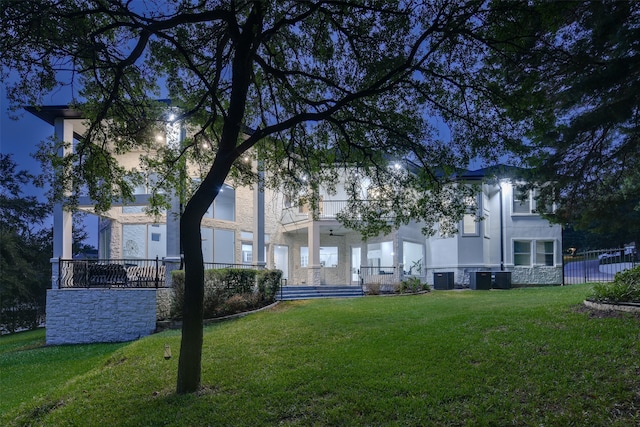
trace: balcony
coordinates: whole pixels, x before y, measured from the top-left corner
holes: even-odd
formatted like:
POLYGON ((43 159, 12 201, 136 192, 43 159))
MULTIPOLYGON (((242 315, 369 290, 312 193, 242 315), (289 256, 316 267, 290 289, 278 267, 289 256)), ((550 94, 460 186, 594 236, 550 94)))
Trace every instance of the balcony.
MULTIPOLYGON (((307 203, 302 205, 298 205, 286 207, 283 209, 280 222, 284 225, 299 223, 312 220, 312 215, 310 207, 307 203)), ((349 207, 349 201, 345 200, 327 200, 329 201, 320 200, 318 203, 318 220, 336 220, 339 213, 346 211, 349 207)), ((382 217, 381 218, 389 221, 393 221, 393 215, 382 217)), ((378 205, 382 203, 384 204, 384 201, 377 200, 374 202, 378 205)), ((363 200, 362 203, 368 203, 371 201, 363 200)))
MULTIPOLYGON (((283 211, 281 221, 282 224, 289 224, 311 220, 312 218, 312 213, 308 204, 293 206, 284 208, 283 211)), ((332 220, 336 219, 338 213, 344 211, 347 207, 349 201, 343 200, 336 200, 326 201, 320 200, 319 205, 318 220, 332 220)))

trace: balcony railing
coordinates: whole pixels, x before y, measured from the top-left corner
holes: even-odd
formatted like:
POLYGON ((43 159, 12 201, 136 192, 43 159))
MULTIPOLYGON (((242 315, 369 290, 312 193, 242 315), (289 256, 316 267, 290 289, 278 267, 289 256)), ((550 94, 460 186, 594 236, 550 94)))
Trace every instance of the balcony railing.
MULTIPOLYGON (((331 200, 325 201, 323 200, 318 202, 318 219, 323 220, 332 219, 336 219, 338 214, 348 209, 348 205, 349 201, 345 200, 331 200)), ((312 213, 308 204, 300 205, 287 207, 283 209, 281 223, 286 224, 309 220, 312 218, 312 213)), ((393 218, 387 218, 390 220, 393 218)))
POLYGON ((266 268, 265 266, 260 266, 249 264, 244 264, 224 263, 220 263, 204 262, 204 270, 211 269, 249 269, 262 270, 266 268))
MULTIPOLYGON (((87 260, 59 260, 58 288, 151 288, 164 287, 166 282, 166 270, 163 260, 157 259, 109 259, 87 260)), ((226 268, 245 269, 262 269, 266 267, 247 264, 219 263, 212 263, 204 262, 204 269, 222 269, 226 268)))
POLYGON ((66 288, 154 288, 165 286, 165 266, 162 260, 157 259, 108 259, 86 260, 59 260, 59 268, 58 285, 59 289, 66 288))
POLYGON ((360 269, 360 278, 363 285, 370 283, 375 283, 381 285, 391 285, 400 281, 399 272, 395 266, 381 267, 362 266, 360 269))

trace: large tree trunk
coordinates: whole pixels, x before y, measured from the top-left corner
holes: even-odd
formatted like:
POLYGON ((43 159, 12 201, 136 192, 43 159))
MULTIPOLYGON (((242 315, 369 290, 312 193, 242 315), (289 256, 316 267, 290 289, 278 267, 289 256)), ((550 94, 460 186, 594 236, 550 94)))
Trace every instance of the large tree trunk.
POLYGON ((178 369, 177 394, 195 392, 200 387, 203 331, 204 265, 202 251, 200 226, 203 216, 217 195, 236 159, 242 154, 236 147, 244 120, 253 56, 257 47, 258 35, 261 31, 264 12, 262 2, 257 1, 252 4, 251 12, 242 29, 242 33, 235 42, 236 53, 232 62, 233 81, 229 107, 223 126, 221 138, 215 160, 206 177, 187 205, 181 220, 181 238, 183 243, 185 266, 185 288, 183 310, 182 339, 178 369))
POLYGON ((182 336, 179 360, 176 393, 181 394, 196 392, 201 384, 201 370, 203 329, 204 268, 200 229, 202 218, 217 195, 235 159, 234 155, 224 155, 219 152, 209 173, 187 205, 180 221, 180 231, 185 263, 185 278, 183 312, 182 336))
POLYGON ((201 241, 200 225, 202 216, 198 218, 197 214, 182 215, 180 223, 180 232, 184 251, 185 267, 185 277, 182 334, 178 369, 177 388, 177 394, 194 392, 199 388, 201 380, 201 363, 203 335, 203 308, 204 286, 204 268, 201 241))

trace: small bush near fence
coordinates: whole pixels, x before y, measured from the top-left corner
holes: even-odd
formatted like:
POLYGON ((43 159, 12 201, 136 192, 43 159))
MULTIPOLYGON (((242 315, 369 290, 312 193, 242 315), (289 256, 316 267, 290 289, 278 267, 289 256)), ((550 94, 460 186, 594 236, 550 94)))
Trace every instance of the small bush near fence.
MULTIPOLYGON (((204 271, 204 318, 214 318, 256 309, 273 303, 279 289, 282 273, 278 270, 227 269, 213 269, 204 271)), ((175 319, 181 319, 184 301, 184 271, 172 271, 173 286, 175 293, 170 316, 175 319)))
POLYGON ((610 283, 599 283, 594 286, 593 293, 588 299, 592 301, 606 303, 616 303, 629 302, 640 303, 640 265, 631 269, 616 273, 614 281, 610 283))

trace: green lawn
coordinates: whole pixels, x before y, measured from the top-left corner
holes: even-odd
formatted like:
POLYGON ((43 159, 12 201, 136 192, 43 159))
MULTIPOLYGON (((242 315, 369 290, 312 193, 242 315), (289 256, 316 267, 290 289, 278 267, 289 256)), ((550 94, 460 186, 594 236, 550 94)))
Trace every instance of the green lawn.
POLYGON ((124 345, 71 346, 29 349, 10 348, 9 337, 0 338, 0 368, 4 416, 0 416, 0 425, 96 426, 105 425, 143 426, 300 425, 472 425, 619 426, 640 425, 640 359, 639 354, 640 318, 631 316, 593 316, 578 305, 590 291, 590 285, 519 289, 504 291, 441 291, 422 295, 281 303, 273 309, 205 328, 203 390, 196 395, 176 396, 174 392, 177 358, 163 359, 165 343, 178 355, 179 331, 170 331, 124 345), (5 405, 6 386, 21 390, 22 396, 5 405), (29 371, 27 385, 19 371, 29 371))

